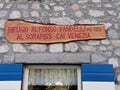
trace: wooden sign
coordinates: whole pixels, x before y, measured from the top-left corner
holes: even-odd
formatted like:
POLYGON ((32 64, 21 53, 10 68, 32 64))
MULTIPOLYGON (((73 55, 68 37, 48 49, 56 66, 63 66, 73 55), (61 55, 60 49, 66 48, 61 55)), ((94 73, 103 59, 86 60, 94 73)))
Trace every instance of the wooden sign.
POLYGON ((89 25, 47 25, 35 23, 32 23, 18 20, 15 20, 11 21, 7 21, 5 24, 5 35, 6 39, 10 42, 17 43, 48 43, 65 42, 77 40, 81 40, 98 39, 104 39, 106 38, 105 27, 105 26, 100 24, 98 25, 91 25, 93 24, 89 25))

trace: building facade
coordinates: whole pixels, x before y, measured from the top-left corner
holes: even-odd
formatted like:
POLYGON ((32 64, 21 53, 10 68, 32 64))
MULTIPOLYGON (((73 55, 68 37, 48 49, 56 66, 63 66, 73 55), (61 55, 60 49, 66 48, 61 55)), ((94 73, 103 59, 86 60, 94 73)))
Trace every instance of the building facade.
MULTIPOLYGON (((43 89, 46 87, 44 83, 44 79, 43 82, 39 82, 39 78, 43 79, 42 74, 44 77, 48 72, 50 73, 46 75, 52 76, 57 75, 55 76, 61 77, 58 75, 63 75, 64 77, 68 77, 67 79, 62 88, 67 88, 67 86, 71 85, 71 89, 69 90, 75 90, 76 87, 80 88, 82 86, 76 86, 77 84, 75 83, 81 82, 81 79, 77 80, 79 82, 73 81, 77 79, 76 76, 79 76, 78 78, 80 78, 80 71, 79 68, 81 68, 81 64, 87 63, 90 64, 113 64, 115 78, 115 82, 116 90, 120 90, 120 1, 118 0, 0 0, 0 63, 3 64, 10 63, 8 64, 18 63, 22 63, 24 67, 24 72, 25 74, 24 78, 28 74, 32 79, 28 80, 30 81, 25 83, 30 84, 29 86, 29 90, 33 90, 34 86, 34 85, 36 85, 41 84, 43 89), (40 44, 42 43, 24 43, 26 44, 18 43, 11 43, 6 40, 4 31, 5 29, 5 23, 8 19, 12 19, 23 20, 31 22, 35 22, 45 24, 69 25, 80 24, 104 24, 107 37, 106 39, 100 40, 89 40, 75 41, 64 43, 40 44), (42 73, 40 78, 36 76, 37 80, 35 82, 34 77, 35 79, 34 74, 38 75, 36 74, 42 73), (73 72, 73 75, 71 77, 74 79, 70 79, 69 74, 71 72, 73 72), (68 84, 71 82, 67 82, 68 79, 68 81, 72 80, 72 84, 68 84), (56 73, 56 71, 59 71, 59 74, 56 73), (62 70, 61 67, 65 67, 62 70), (64 74, 65 70, 67 74, 64 74), (38 70, 35 68, 39 68, 38 70), (29 68, 29 73, 28 71, 29 68)), ((50 81, 52 77, 49 77, 48 81, 50 81)), ((51 81, 54 85, 55 78, 53 81, 51 81)), ((60 81, 56 84, 61 85, 60 81)), ((26 85, 23 85, 23 87, 26 88, 26 85)), ((62 80, 61 78, 58 79, 62 80)))

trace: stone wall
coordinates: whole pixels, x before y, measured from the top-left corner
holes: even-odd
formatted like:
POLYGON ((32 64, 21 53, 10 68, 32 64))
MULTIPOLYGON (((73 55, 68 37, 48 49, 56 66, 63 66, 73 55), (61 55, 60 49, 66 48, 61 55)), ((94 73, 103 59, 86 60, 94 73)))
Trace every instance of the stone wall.
MULTIPOLYGON (((30 57, 35 57, 35 55, 37 55, 37 59, 39 59, 42 54, 51 58, 52 62, 54 62, 53 58, 55 53, 56 59, 60 60, 65 57, 68 61, 69 54, 71 57, 71 54, 77 56, 76 58, 77 58, 76 62, 78 62, 79 58, 80 58, 80 62, 100 63, 104 63, 113 64, 115 72, 115 76, 116 90, 120 90, 120 1, 118 0, 49 0, 31 1, 23 0, 23 2, 15 2, 7 0, 0 0, 0 62, 3 63, 12 63, 16 62, 17 63, 22 62, 26 62, 30 63, 30 61, 34 63, 34 61, 27 59, 30 57), (7 19, 20 19, 32 22, 48 23, 52 23, 62 25, 84 24, 105 24, 107 36, 107 39, 103 40, 98 40, 78 41, 70 42, 66 43, 46 44, 13 44, 8 42, 4 37, 4 24, 7 19), (60 53, 65 53, 63 56, 58 56, 62 54, 60 53), (77 55, 80 54, 81 58, 77 55), (66 53, 69 53, 68 56, 66 53), (51 57, 51 53, 53 54, 51 57)), ((40 62, 41 58, 40 60, 35 61, 40 63, 40 62)), ((58 61, 58 63, 60 62, 62 61, 58 61)), ((46 58, 42 58, 45 59, 46 61, 46 58)))

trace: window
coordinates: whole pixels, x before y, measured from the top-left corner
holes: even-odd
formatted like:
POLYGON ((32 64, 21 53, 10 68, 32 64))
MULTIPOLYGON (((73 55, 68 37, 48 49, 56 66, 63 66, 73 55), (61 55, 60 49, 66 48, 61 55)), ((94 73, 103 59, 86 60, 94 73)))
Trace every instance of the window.
POLYGON ((25 68, 24 76, 23 85, 23 90, 81 90, 81 71, 79 66, 74 66, 68 65, 64 66, 62 65, 58 66, 52 65, 53 66, 49 66, 45 65, 47 66, 34 65, 30 65, 25 68))

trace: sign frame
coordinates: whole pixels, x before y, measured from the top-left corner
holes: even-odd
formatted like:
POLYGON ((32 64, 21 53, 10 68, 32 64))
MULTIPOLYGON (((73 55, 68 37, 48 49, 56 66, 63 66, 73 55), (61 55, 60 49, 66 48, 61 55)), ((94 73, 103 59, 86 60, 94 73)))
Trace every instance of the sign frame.
POLYGON ((67 42, 81 40, 90 40, 105 39, 106 37, 105 29, 105 25, 103 24, 89 24, 73 25, 61 25, 47 24, 43 24, 35 23, 19 20, 7 20, 5 24, 5 37, 9 42, 14 43, 47 43, 54 43, 67 42))

